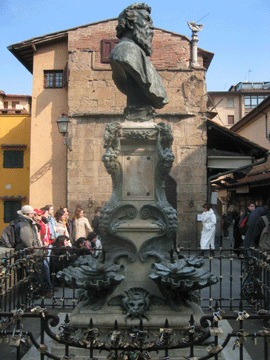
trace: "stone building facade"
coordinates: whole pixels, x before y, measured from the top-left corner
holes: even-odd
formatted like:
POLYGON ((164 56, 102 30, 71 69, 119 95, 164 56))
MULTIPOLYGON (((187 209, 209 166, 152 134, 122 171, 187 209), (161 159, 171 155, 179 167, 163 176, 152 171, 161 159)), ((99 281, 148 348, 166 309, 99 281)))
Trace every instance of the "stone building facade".
MULTIPOLYGON (((123 111, 125 106, 126 99, 114 85, 110 66, 104 57, 104 40, 112 43, 116 40, 115 29, 117 19, 110 19, 47 35, 9 46, 10 50, 33 73, 33 106, 31 132, 31 156, 30 175, 34 181, 30 184, 30 203, 38 207, 51 202, 56 207, 66 203, 72 214, 77 204, 81 204, 86 211, 87 216, 91 219, 95 207, 104 205, 110 197, 112 188, 111 178, 107 173, 101 160, 103 153, 103 137, 106 125, 114 121, 124 121, 123 111), (66 151, 55 123, 62 113, 66 113, 71 121, 71 128, 69 134, 72 144, 72 151, 66 151), (61 88, 47 89, 44 84, 44 75, 49 71, 62 70, 64 79, 61 88), (32 56, 23 57, 23 51, 28 46, 32 56), (40 152, 41 143, 44 150, 41 155, 42 162, 35 154, 40 152)), ((207 187, 206 169, 207 157, 206 114, 206 95, 205 76, 213 54, 198 48, 198 67, 191 67, 191 47, 190 38, 161 29, 155 28, 154 33, 152 62, 158 71, 165 86, 170 103, 156 113, 155 121, 169 123, 174 137, 173 150, 175 159, 171 174, 171 183, 175 184, 177 191, 177 209, 179 225, 178 236, 181 245, 195 244, 197 213, 202 211, 202 204, 206 201, 207 187)))

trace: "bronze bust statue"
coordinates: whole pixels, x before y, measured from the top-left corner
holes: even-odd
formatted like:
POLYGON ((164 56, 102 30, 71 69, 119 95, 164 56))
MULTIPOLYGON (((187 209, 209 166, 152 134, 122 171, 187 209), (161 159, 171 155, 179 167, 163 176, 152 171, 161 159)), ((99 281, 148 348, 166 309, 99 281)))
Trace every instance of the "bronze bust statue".
POLYGON ((127 108, 134 108, 139 109, 146 108, 159 109, 165 106, 168 102, 166 91, 159 75, 148 57, 152 55, 152 41, 154 33, 153 30, 154 29, 152 20, 150 16, 151 8, 147 5, 143 3, 140 4, 134 3, 122 11, 118 18, 118 24, 116 28, 117 36, 120 40, 110 54, 110 62, 113 73, 113 79, 119 90, 127 96, 127 108))

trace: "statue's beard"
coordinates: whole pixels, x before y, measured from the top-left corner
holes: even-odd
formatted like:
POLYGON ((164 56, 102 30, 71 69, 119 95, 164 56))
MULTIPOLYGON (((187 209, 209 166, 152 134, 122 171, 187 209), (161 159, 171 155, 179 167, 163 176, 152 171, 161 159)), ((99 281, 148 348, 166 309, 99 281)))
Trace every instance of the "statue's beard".
POLYGON ((153 31, 152 29, 144 27, 145 28, 141 28, 136 24, 135 24, 133 32, 134 41, 143 49, 147 56, 151 56, 153 51, 152 45, 153 31))

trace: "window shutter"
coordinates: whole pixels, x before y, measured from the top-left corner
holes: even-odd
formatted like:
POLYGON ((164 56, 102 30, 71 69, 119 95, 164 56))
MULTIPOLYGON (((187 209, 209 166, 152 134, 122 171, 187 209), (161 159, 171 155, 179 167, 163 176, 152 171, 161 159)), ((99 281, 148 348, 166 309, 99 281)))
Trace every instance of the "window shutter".
POLYGON ((18 101, 12 101, 12 107, 14 110, 17 106, 18 105, 21 103, 18 101))
POLYGON ((105 39, 101 41, 101 62, 104 63, 109 63, 109 57, 110 53, 113 49, 119 42, 119 39, 105 39))
POLYGON ((63 85, 65 88, 68 84, 69 76, 69 71, 68 62, 67 62, 63 72, 63 85))
POLYGON ((3 168, 23 168, 23 160, 24 152, 22 151, 4 151, 3 156, 4 156, 3 163, 3 168))
POLYGON ((9 223, 13 220, 17 219, 18 216, 17 211, 21 209, 21 202, 19 201, 4 201, 4 223, 9 223))
POLYGON ((234 115, 228 115, 228 125, 233 125, 234 123, 234 115))

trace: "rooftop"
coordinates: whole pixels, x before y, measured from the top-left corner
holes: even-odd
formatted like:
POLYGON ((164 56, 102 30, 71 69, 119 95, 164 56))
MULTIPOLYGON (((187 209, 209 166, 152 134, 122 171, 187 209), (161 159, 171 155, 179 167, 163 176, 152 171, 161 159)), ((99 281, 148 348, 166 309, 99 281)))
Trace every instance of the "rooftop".
POLYGON ((23 94, 24 95, 12 94, 7 94, 2 90, 0 90, 0 96, 6 97, 19 98, 29 98, 33 97, 31 95, 27 95, 23 94))
MULTIPOLYGON (((8 46, 8 50, 23 64, 30 73, 33 73, 33 56, 37 45, 59 41, 67 40, 69 32, 82 28, 95 25, 101 23, 113 21, 117 21, 117 18, 113 18, 111 19, 103 20, 79 26, 61 31, 56 32, 36 37, 14 44, 8 46)), ((207 70, 214 55, 214 54, 201 48, 198 48, 198 52, 201 53, 204 59, 204 66, 207 70)), ((190 40, 187 36, 175 33, 170 31, 155 27, 156 30, 161 30, 172 34, 178 36, 182 37, 190 41, 190 40)))
POLYGON ((270 83, 269 81, 267 82, 240 82, 236 85, 232 85, 229 90, 230 91, 236 91, 255 90, 270 90, 270 83))

